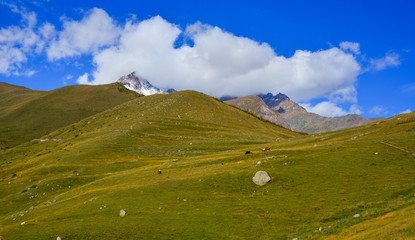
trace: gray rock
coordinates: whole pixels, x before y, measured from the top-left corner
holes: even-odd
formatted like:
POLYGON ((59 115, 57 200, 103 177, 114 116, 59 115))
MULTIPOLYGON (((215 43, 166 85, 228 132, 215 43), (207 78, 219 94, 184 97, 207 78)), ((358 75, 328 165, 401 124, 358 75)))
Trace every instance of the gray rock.
POLYGON ((57 240, 61 240, 61 239, 58 235, 57 240))
POLYGON ((262 186, 269 182, 271 179, 267 172, 263 171, 258 171, 253 178, 253 182, 257 185, 262 186))
POLYGON ((123 217, 126 215, 126 211, 122 210, 120 210, 120 216, 123 217))

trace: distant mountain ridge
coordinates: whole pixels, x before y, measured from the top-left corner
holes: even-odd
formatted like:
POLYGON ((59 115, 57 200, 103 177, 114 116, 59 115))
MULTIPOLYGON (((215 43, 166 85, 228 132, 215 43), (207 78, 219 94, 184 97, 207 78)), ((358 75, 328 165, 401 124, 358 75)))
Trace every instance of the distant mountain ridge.
POLYGON ((241 109, 252 113, 262 118, 283 126, 294 131, 309 133, 319 133, 332 131, 359 126, 371 123, 379 120, 382 118, 367 119, 359 115, 351 114, 341 117, 324 117, 317 114, 308 112, 298 104, 293 101, 287 96, 281 93, 274 95, 270 93, 255 96, 253 95, 226 101, 225 102, 241 109))
POLYGON ((121 77, 117 80, 117 82, 123 85, 127 88, 140 94, 146 95, 161 94, 165 94, 175 92, 177 91, 174 89, 160 89, 154 86, 146 80, 138 77, 135 72, 133 72, 129 74, 121 77))

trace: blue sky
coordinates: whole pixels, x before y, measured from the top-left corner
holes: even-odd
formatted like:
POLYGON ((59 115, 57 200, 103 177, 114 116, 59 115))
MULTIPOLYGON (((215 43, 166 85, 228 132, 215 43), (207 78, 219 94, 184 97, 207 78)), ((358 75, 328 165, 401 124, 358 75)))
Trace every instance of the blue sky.
POLYGON ((388 117, 402 112, 415 110, 415 16, 415 4, 410 1, 166 1, 77 1, 45 0, 29 1, 0 1, 0 81, 35 89, 48 90, 72 84, 101 84, 115 81, 120 76, 136 71, 140 77, 145 78, 158 87, 196 90, 218 97, 225 95, 240 96, 270 92, 275 93, 282 92, 311 111, 327 116, 337 116, 355 112, 366 117, 388 117))

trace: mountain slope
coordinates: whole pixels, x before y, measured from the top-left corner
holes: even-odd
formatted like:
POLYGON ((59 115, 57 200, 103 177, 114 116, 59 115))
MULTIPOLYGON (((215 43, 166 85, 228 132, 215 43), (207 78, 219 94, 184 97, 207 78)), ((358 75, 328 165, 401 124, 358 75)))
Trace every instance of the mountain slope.
POLYGON ((323 117, 317 114, 308 112, 298 104, 289 99, 286 95, 282 94, 273 95, 269 93, 265 95, 251 96, 229 100, 225 102, 255 114, 260 117, 285 127, 294 131, 310 133, 317 133, 333 131, 348 128, 364 125, 381 119, 367 119, 361 116, 353 114, 342 117, 323 117))
POLYGON ((326 239, 338 240, 347 239, 361 240, 370 239, 402 239, 411 240, 415 239, 415 219, 413 215, 415 211, 415 205, 407 207, 394 211, 388 213, 379 217, 362 222, 342 231, 341 233, 327 237, 326 239))
POLYGON ((414 204, 415 200, 415 113, 402 115, 367 125, 324 134, 302 135, 276 126, 197 92, 186 91, 165 95, 155 95, 138 98, 102 112, 60 129, 46 136, 50 141, 31 141, 0 153, 0 231, 5 239, 55 239, 59 236, 64 239, 316 239, 339 233, 352 226, 414 204), (267 171, 273 180, 261 188, 252 182, 252 178, 258 170, 267 171), (261 152, 263 146, 271 146, 271 151, 261 152), (121 218, 119 210, 125 210, 127 214, 121 218))
POLYGON ((45 92, 43 91, 32 90, 24 87, 12 85, 7 83, 0 82, 0 117, 3 116, 13 110, 17 108, 18 108, 19 105, 23 104, 28 101, 41 95, 45 92))
POLYGON ((2 102, 17 102, 14 104, 10 104, 8 108, 3 108, 0 112, 0 148, 12 147, 34 138, 38 138, 59 128, 78 121, 84 118, 100 112, 135 98, 139 95, 126 89, 120 84, 115 83, 113 84, 94 86, 90 85, 77 85, 64 87, 47 92, 29 90, 14 86, 12 91, 0 91, 2 102))

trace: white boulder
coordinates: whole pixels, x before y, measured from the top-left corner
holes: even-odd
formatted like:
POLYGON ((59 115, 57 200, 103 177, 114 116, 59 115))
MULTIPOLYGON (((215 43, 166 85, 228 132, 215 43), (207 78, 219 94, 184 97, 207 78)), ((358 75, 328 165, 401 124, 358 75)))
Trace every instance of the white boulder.
POLYGON ((123 217, 126 215, 126 211, 124 210, 120 210, 120 216, 123 217))
POLYGON ((262 186, 272 180, 266 171, 258 171, 253 178, 253 182, 257 185, 262 186))

